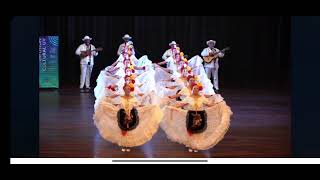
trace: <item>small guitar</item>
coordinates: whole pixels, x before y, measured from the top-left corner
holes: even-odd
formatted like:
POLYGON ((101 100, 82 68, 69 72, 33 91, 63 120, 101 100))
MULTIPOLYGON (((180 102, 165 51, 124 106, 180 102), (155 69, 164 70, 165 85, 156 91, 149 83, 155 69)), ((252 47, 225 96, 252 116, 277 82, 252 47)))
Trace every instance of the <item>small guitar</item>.
POLYGON ((95 51, 96 52, 101 51, 104 49, 102 48, 97 48, 93 50, 81 51, 80 57, 81 56, 83 58, 91 55, 91 53, 95 51))
POLYGON ((230 47, 227 47, 218 52, 213 53, 213 54, 208 56, 204 56, 203 58, 206 63, 211 63, 212 61, 217 59, 220 52, 222 52, 224 55, 225 51, 230 50, 230 47))

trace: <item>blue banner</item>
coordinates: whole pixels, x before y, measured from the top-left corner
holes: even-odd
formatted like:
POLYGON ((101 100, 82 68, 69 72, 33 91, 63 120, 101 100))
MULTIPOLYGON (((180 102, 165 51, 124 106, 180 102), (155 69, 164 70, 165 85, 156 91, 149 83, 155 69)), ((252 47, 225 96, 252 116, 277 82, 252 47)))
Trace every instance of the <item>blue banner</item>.
POLYGON ((59 48, 59 37, 57 36, 41 36, 39 39, 39 87, 42 88, 59 88, 59 73, 58 69, 59 65, 58 63, 59 53, 58 54, 59 48))

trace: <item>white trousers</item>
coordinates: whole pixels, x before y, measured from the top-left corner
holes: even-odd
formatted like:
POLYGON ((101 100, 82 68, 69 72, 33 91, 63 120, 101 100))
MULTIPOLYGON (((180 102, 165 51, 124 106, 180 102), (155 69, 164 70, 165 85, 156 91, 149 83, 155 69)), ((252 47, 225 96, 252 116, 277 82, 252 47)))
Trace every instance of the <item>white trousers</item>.
POLYGON ((209 67, 205 67, 205 70, 207 75, 210 80, 211 80, 211 76, 213 79, 213 85, 216 90, 219 90, 218 79, 218 67, 211 68, 209 67))
POLYGON ((90 79, 93 67, 93 65, 84 64, 80 64, 80 88, 83 88, 85 84, 87 89, 88 88, 90 87, 90 79))

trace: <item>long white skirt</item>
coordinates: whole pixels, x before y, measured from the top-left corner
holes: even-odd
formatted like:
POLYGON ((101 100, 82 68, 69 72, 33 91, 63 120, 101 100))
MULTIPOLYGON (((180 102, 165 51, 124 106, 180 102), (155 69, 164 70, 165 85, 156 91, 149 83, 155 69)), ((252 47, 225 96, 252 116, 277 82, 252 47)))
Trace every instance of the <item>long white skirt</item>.
POLYGON ((207 127, 204 132, 194 134, 190 135, 187 130, 186 121, 187 113, 188 111, 183 109, 177 108, 171 106, 167 106, 164 111, 164 116, 162 121, 160 125, 167 135, 168 139, 174 142, 180 143, 185 145, 186 147, 198 150, 205 150, 211 148, 217 144, 218 142, 222 140, 228 129, 230 125, 230 118, 232 114, 230 107, 226 105, 225 101, 221 101, 221 102, 212 107, 206 109, 207 117, 207 127))
POLYGON ((106 88, 107 86, 113 84, 111 85, 117 84, 123 79, 119 78, 121 79, 111 76, 109 76, 105 74, 105 70, 102 70, 99 75, 96 81, 97 83, 96 87, 94 88, 94 92, 95 98, 96 98, 94 107, 96 108, 96 106, 100 103, 101 99, 107 95, 106 88))
POLYGON ((142 107, 137 108, 139 119, 139 123, 135 129, 127 131, 126 135, 122 135, 122 131, 118 125, 117 115, 119 108, 105 101, 101 101, 95 112, 93 119, 95 124, 98 129, 101 136, 106 140, 116 144, 122 147, 129 147, 140 146, 144 144, 150 140, 157 131, 159 127, 159 124, 163 116, 163 114, 159 107, 155 105, 150 105, 142 107))
POLYGON ((142 85, 139 88, 140 92, 146 94, 152 92, 152 91, 157 92, 155 78, 155 71, 152 69, 149 70, 144 72, 136 77, 136 81, 140 81, 138 82, 142 85))

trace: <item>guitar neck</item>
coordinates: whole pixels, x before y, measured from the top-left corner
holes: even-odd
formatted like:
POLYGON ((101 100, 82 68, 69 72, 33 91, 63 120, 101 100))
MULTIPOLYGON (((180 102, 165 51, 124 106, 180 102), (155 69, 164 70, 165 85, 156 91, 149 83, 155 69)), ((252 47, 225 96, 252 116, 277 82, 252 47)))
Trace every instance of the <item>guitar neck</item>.
POLYGON ((91 52, 96 51, 103 51, 100 49, 93 49, 95 50, 91 50, 91 52))
POLYGON ((229 50, 229 48, 225 48, 220 51, 213 53, 212 57, 213 57, 219 54, 219 53, 223 53, 224 54, 226 50, 229 50))
POLYGON ((96 48, 98 49, 91 50, 81 51, 84 52, 91 52, 98 51, 102 51, 102 49, 96 48))
POLYGON ((224 50, 220 50, 222 51, 218 51, 214 53, 213 52, 213 56, 215 56, 222 52, 223 54, 224 52, 224 50))

